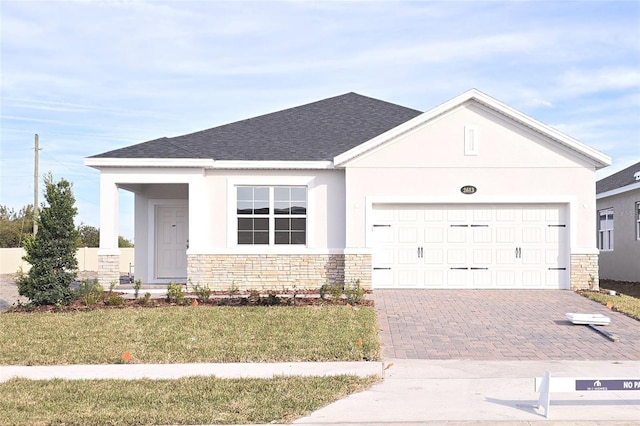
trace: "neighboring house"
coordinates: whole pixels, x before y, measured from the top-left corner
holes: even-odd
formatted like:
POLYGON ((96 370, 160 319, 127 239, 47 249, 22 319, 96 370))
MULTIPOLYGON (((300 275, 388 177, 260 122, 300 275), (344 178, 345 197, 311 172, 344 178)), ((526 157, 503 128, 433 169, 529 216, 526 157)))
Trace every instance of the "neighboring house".
POLYGON ((359 283, 372 288, 522 288, 563 289, 588 287, 590 278, 598 279, 598 255, 593 217, 595 209, 595 171, 610 164, 610 157, 515 110, 477 90, 470 90, 426 113, 352 93, 178 137, 162 138, 85 158, 85 164, 100 170, 100 281, 106 284, 117 279, 118 188, 135 193, 135 275, 146 283, 189 282, 217 288, 318 288, 324 283, 359 283))
POLYGON ((600 251, 599 261, 600 273, 600 278, 625 281, 640 282, 640 161, 630 167, 598 181, 596 185, 597 213, 598 227, 597 231, 598 247, 600 251))

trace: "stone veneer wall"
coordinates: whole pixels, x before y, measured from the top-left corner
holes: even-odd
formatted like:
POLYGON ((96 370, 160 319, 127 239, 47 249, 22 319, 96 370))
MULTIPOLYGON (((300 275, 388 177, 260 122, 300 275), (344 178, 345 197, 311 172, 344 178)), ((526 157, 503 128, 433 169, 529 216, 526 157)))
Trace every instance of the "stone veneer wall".
POLYGON ((345 280, 360 279, 362 287, 371 288, 370 256, 334 254, 241 254, 217 254, 213 255, 188 255, 188 277, 191 284, 207 285, 213 290, 228 290, 233 284, 241 290, 255 289, 274 290, 292 289, 294 285, 298 289, 319 289, 324 283, 333 284, 344 284, 345 280))
POLYGON ((571 290, 588 289, 599 290, 599 279, 598 254, 571 254, 571 274, 570 276, 571 290))
POLYGON ((372 289, 372 260, 370 254, 345 254, 345 268, 344 277, 345 283, 349 284, 359 280, 362 287, 366 289, 372 289))
POLYGON ((98 255, 98 283, 106 289, 109 288, 110 284, 113 282, 119 283, 120 274, 119 267, 119 255, 98 255))

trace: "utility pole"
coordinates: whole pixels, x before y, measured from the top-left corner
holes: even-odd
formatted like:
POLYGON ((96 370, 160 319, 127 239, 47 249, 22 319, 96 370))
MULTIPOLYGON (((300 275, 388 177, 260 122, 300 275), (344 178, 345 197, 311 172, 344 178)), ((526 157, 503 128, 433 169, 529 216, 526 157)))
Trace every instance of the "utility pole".
POLYGON ((39 138, 38 134, 35 134, 35 144, 34 148, 35 152, 34 165, 34 191, 33 222, 34 220, 33 229, 33 236, 35 237, 37 233, 38 228, 37 224, 38 212, 38 192, 39 170, 39 138))

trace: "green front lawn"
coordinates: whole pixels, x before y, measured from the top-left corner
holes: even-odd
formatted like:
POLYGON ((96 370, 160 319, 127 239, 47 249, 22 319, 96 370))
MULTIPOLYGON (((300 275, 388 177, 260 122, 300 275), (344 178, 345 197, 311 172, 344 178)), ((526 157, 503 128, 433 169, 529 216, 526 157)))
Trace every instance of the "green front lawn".
POLYGON ((640 321, 640 299, 622 294, 618 294, 614 296, 604 293, 589 291, 583 291, 579 293, 590 299, 606 305, 611 302, 611 309, 625 314, 630 317, 640 321))
POLYGON ((195 377, 176 380, 137 380, 133 381, 113 380, 65 380, 35 381, 23 379, 13 379, 0 385, 0 403, 1 423, 13 425, 90 425, 211 424, 286 423, 303 416, 351 393, 363 390, 380 379, 375 377, 363 378, 352 376, 328 377, 279 377, 272 379, 219 379, 208 377, 195 377))
POLYGON ((257 362, 342 361, 379 360, 381 356, 374 308, 368 307, 323 306, 301 307, 198 307, 181 307, 98 310, 74 313, 5 313, 0 316, 0 365, 110 364, 122 362, 123 353, 131 353, 131 363, 257 362))

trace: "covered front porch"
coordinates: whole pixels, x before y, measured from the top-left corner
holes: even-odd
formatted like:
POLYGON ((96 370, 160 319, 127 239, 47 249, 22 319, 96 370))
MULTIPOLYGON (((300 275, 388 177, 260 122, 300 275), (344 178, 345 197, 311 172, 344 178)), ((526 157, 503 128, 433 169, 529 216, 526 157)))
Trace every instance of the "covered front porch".
POLYGON ((188 275, 187 251, 191 241, 202 239, 189 233, 197 233, 203 229, 190 230, 189 224, 193 222, 193 214, 200 214, 207 209, 201 197, 199 203, 194 202, 198 177, 202 179, 202 174, 184 170, 179 173, 173 173, 164 172, 156 175, 149 175, 101 173, 100 204, 100 246, 98 254, 98 282, 106 288, 112 283, 120 281, 118 237, 119 233, 119 190, 127 191, 134 194, 134 240, 135 247, 134 268, 135 279, 146 285, 166 286, 170 282, 186 284, 188 275), (198 204, 198 209, 189 207, 198 204))

